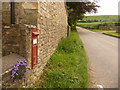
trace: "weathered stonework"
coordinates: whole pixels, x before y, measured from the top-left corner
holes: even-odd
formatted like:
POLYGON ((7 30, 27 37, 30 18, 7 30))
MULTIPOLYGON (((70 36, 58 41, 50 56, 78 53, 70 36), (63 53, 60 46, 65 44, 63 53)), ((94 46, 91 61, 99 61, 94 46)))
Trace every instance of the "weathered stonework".
MULTIPOLYGON (((10 21, 10 3, 3 3, 3 7, 7 6, 6 7, 2 12, 3 18, 3 26, 2 35, 3 33, 2 42, 2 48, 3 56, 8 55, 12 52, 12 53, 16 53, 24 57, 25 57, 29 64, 28 66, 31 68, 25 78, 25 79, 18 81, 14 84, 12 83, 11 78, 10 80, 8 79, 3 81, 3 87, 22 87, 23 85, 27 87, 29 87, 34 84, 42 73, 42 71, 47 62, 47 61, 51 55, 52 55, 58 44, 61 38, 67 36, 67 15, 66 11, 65 4, 64 2, 32 2, 27 3, 21 2, 23 3, 15 3, 15 25, 13 26, 11 26, 10 21), (38 43, 38 63, 36 67, 32 69, 31 66, 31 55, 32 49, 31 51, 32 46, 31 45, 32 40, 31 33, 32 28, 36 28, 35 27, 39 30, 38 43), (9 25, 9 28, 6 28, 6 26, 8 27, 9 25), (6 14, 7 12, 7 16, 6 14)), ((7 73, 6 77, 4 74, 3 78, 10 77, 10 73, 7 73)))
MULTIPOLYGON (((2 73, 2 69, 1 71, 2 67, 2 4, 0 0, 0 74, 2 73)), ((2 75, 0 75, 0 86, 0 90, 2 87, 2 75)))

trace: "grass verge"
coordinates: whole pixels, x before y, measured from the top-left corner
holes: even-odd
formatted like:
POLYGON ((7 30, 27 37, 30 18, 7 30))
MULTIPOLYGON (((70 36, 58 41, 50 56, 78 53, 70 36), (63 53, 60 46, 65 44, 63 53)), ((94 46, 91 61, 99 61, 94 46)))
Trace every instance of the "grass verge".
POLYGON ((103 34, 111 36, 120 38, 120 34, 116 32, 104 32, 103 34))
POLYGON ((35 85, 34 87, 39 88, 88 88, 88 84, 89 78, 88 72, 87 59, 86 52, 85 52, 83 44, 79 38, 77 31, 71 31, 71 35, 67 38, 62 39, 58 46, 58 47, 55 52, 51 57, 48 62, 40 79, 35 85))

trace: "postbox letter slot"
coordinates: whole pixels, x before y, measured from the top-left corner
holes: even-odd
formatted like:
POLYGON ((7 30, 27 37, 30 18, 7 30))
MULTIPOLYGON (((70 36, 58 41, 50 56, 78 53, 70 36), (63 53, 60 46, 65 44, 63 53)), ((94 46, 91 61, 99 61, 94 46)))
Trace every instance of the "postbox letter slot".
POLYGON ((40 34, 37 32, 33 32, 34 35, 37 36, 40 34))

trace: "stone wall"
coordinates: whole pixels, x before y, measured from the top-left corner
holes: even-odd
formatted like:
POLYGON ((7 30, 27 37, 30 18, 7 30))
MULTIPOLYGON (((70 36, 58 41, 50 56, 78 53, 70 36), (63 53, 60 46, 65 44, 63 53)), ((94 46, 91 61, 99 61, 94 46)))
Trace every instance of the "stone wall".
MULTIPOLYGON (((4 55, 8 55, 11 52, 13 52, 25 57, 27 60, 29 64, 28 66, 31 67, 31 31, 33 27, 30 26, 32 26, 36 27, 39 31, 38 44, 38 62, 37 66, 33 69, 30 68, 29 72, 28 73, 25 78, 25 79, 18 81, 14 84, 12 82, 6 83, 4 81, 3 86, 4 87, 21 87, 24 85, 27 87, 29 87, 33 85, 38 79, 42 73, 42 71, 47 62, 47 61, 54 52, 61 38, 67 36, 67 25, 68 27, 67 20, 67 14, 64 2, 45 2, 29 3, 25 3, 21 2, 23 3, 15 3, 16 7, 15 12, 15 21, 17 23, 13 26, 11 26, 9 18, 11 17, 9 16, 4 16, 6 12, 3 12, 3 39, 2 38, 3 44, 3 53, 4 55), (4 28, 6 26, 10 26, 10 28, 4 28), (6 23, 5 17, 7 17, 7 21, 6 23)), ((2 5, 6 5, 7 8, 9 8, 9 3, 4 4, 2 5)), ((5 79, 5 76, 4 77, 5 79)))
POLYGON ((114 30, 119 33, 120 33, 120 26, 100 26, 99 29, 102 30, 114 30))
POLYGON ((120 26, 99 26, 99 29, 104 30, 118 30, 118 27, 120 26))

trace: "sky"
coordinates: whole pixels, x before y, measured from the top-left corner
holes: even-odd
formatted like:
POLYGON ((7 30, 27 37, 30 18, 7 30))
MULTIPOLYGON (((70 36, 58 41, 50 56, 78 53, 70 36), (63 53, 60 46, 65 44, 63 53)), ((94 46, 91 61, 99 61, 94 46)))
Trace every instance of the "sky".
MULTIPOLYGON (((97 0, 97 5, 101 6, 98 8, 98 12, 96 14, 92 13, 94 14, 85 14, 88 15, 118 15, 118 3, 120 0, 97 0)), ((89 1, 93 1, 95 0, 91 0, 89 1)))

